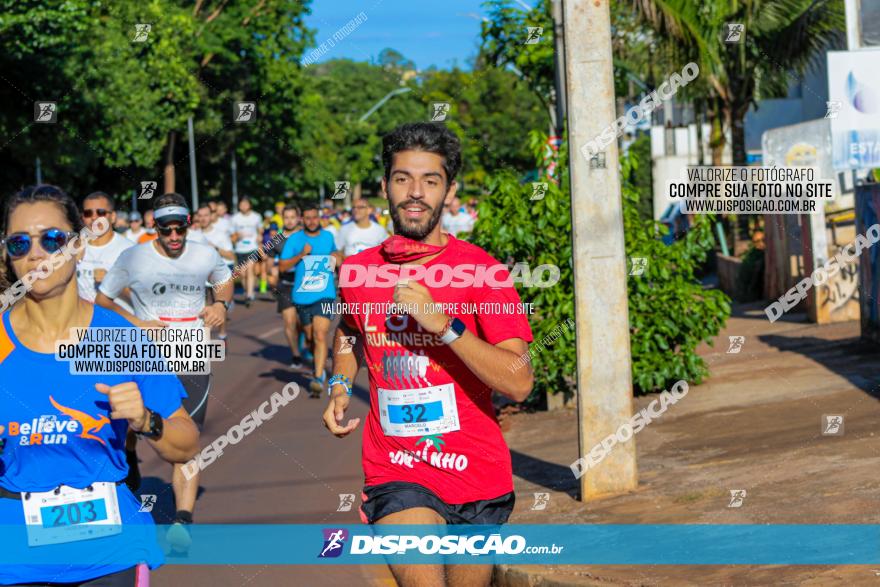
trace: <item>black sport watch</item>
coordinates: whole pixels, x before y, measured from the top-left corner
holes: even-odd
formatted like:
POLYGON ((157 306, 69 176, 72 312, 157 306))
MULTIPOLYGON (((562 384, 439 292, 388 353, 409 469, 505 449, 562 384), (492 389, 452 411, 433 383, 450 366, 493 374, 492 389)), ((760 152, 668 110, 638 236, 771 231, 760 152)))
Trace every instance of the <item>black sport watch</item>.
POLYGON ((225 310, 228 312, 231 306, 232 305, 228 302, 221 300, 217 300, 212 303, 215 304, 220 303, 224 305, 225 310))
POLYGON ((139 432, 135 433, 139 436, 155 440, 161 439, 164 429, 164 421, 161 415, 147 408, 149 415, 148 419, 149 427, 147 431, 139 432))

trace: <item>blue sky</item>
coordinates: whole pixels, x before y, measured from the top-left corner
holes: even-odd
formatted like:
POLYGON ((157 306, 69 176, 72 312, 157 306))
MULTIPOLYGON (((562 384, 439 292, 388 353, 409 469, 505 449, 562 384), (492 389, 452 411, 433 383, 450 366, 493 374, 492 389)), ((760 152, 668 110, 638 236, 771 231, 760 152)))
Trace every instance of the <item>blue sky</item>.
POLYGON ((485 14, 481 0, 322 0, 313 0, 311 4, 312 13, 306 20, 309 27, 316 31, 315 43, 320 45, 361 12, 368 18, 349 35, 329 49, 318 61, 344 57, 362 61, 375 60, 382 49, 389 47, 395 49, 414 62, 420 70, 433 65, 446 69, 457 62, 460 67, 468 67, 468 59, 476 54, 479 41, 480 25, 479 17, 485 14))

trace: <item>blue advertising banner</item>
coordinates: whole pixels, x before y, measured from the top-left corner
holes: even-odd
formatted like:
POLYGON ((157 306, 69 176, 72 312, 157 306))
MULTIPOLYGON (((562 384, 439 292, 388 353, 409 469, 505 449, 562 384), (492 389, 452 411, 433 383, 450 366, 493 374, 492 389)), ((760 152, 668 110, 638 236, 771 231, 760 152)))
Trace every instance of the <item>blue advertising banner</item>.
MULTIPOLYGON (((149 540, 165 551, 165 564, 192 565, 435 564, 543 564, 566 565, 839 565, 880 564, 880 525, 522 525, 484 526, 246 525, 193 525, 188 527, 193 542, 185 552, 174 552, 165 539, 168 526, 128 526, 120 530, 134 544, 149 540)), ((1 526, 0 531, 0 565, 93 564, 135 564, 143 561, 143 548, 110 556, 100 546, 105 537, 29 548, 24 526, 1 526)))

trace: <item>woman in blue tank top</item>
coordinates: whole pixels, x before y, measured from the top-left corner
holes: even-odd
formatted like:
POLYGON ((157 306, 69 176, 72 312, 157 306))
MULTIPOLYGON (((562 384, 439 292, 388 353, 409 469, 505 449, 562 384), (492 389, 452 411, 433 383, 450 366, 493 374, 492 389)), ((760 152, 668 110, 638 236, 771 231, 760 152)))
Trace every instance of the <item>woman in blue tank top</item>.
MULTIPOLYGON (((0 584, 140 585, 147 576, 147 567, 154 568, 163 562, 150 515, 139 511, 140 502, 123 483, 128 471, 124 452, 126 432, 130 428, 144 436, 163 459, 183 463, 198 451, 198 430, 181 406, 182 387, 175 375, 73 374, 72 360, 59 360, 55 343, 72 339, 71 329, 129 329, 134 327, 119 315, 78 298, 75 261, 82 255, 82 235, 88 235, 74 201, 57 187, 44 185, 25 189, 6 200, 0 221, 3 289, 0 304, 0 464, 0 542, 4 550, 0 567, 0 584)), ((100 353, 95 348, 72 350, 87 343, 72 343, 65 351, 87 360, 100 353)))

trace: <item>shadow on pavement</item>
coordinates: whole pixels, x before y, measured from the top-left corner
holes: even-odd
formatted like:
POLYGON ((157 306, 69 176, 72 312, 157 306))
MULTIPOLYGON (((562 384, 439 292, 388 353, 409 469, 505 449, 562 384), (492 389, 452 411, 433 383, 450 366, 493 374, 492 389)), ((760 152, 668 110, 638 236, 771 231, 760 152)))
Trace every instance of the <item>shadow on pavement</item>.
POLYGON ((515 450, 511 450, 512 469, 515 475, 527 481, 554 491, 566 492, 572 498, 577 499, 579 492, 579 484, 570 467, 560 465, 539 459, 515 450))
MULTIPOLYGON (((250 356, 287 365, 290 363, 290 348, 286 345, 278 345, 262 343, 265 345, 257 351, 250 353, 250 356)), ((245 336, 245 338, 250 338, 257 342, 263 342, 257 337, 251 337, 245 336)))
MULTIPOLYGON (((776 334, 759 336, 760 341, 782 352, 791 352, 800 354, 823 366, 830 371, 846 379, 855 386, 872 397, 880 400, 880 377, 878 373, 877 346, 855 337, 843 339, 826 339, 813 336, 803 336, 793 332, 790 336, 776 334)), ((812 325, 819 329, 823 326, 812 325)))

